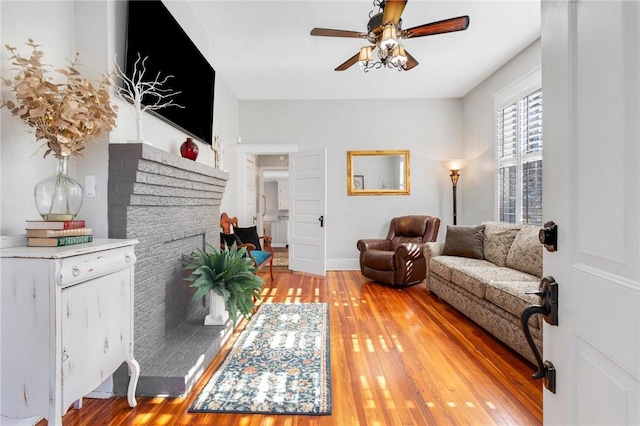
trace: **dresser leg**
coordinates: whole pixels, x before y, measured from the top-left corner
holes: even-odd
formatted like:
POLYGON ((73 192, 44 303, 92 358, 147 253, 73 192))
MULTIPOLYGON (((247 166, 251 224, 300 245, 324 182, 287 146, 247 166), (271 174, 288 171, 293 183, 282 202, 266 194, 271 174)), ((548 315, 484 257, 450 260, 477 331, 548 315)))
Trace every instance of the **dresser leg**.
POLYGON ((130 407, 135 407, 137 404, 135 397, 136 388, 140 374, 140 367, 138 362, 134 358, 126 361, 129 368, 130 378, 128 390, 128 403, 130 407))
POLYGON ((81 398, 77 400, 75 400, 73 405, 74 409, 78 410, 82 408, 83 399, 81 398))

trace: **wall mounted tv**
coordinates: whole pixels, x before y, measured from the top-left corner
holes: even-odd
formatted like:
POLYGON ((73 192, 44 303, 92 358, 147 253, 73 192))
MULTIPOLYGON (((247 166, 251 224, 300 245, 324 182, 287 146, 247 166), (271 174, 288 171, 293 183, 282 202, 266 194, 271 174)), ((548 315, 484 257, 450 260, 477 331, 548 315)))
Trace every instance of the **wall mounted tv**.
POLYGON ((193 137, 207 143, 212 144, 215 71, 160 0, 149 0, 141 1, 129 0, 127 22, 125 74, 131 77, 139 53, 142 58, 147 57, 144 81, 154 80, 159 72, 161 77, 169 75, 173 76, 161 87, 181 92, 171 99, 185 108, 170 107, 158 109, 152 113, 193 137))

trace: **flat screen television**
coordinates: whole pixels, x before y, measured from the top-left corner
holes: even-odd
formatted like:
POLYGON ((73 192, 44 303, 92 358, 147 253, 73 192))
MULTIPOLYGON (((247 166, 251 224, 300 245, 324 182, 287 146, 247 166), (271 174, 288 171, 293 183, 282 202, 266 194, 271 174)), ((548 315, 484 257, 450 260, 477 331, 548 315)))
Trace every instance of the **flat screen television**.
MULTIPOLYGON (((139 53, 142 58, 148 57, 145 63, 146 70, 142 81, 154 81, 159 72, 161 77, 172 76, 162 87, 180 93, 173 97, 174 102, 185 108, 169 107, 158 109, 152 113, 193 137, 207 143, 212 144, 215 77, 215 71, 161 1, 157 0, 149 0, 141 1, 129 0, 127 16, 125 74, 131 78, 139 53)), ((144 105, 153 99, 142 99, 144 105)))

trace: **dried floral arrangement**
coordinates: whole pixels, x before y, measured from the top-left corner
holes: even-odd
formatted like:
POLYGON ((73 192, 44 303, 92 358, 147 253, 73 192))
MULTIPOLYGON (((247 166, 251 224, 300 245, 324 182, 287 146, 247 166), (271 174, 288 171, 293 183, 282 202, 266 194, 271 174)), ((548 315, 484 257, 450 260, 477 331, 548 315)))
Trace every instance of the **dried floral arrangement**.
POLYGON ((109 132, 116 126, 117 106, 111 104, 109 90, 111 84, 109 76, 105 75, 97 85, 82 77, 76 69, 79 57, 79 52, 66 68, 54 70, 67 80, 62 83, 55 83, 48 65, 42 63, 43 53, 31 38, 26 44, 32 48, 30 57, 26 58, 20 55, 15 47, 4 45, 11 53, 9 59, 17 72, 13 79, 2 79, 4 85, 11 87, 16 101, 2 99, 0 107, 7 107, 14 116, 18 116, 28 125, 33 128, 37 141, 44 140, 40 147, 47 147, 44 157, 52 153, 57 157, 81 155, 86 145, 96 139, 102 131, 109 132))

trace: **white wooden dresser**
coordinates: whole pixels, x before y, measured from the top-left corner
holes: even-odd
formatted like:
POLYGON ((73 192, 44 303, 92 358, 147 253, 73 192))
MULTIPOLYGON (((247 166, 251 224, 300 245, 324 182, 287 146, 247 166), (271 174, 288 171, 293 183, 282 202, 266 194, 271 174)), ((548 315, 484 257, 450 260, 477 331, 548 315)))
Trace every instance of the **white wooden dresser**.
POLYGON ((133 290, 134 286, 135 240, 98 239, 91 243, 60 247, 13 247, 0 249, 1 323, 1 413, 4 418, 19 418, 40 417, 47 418, 50 425, 61 425, 63 416, 73 402, 79 409, 83 398, 111 376, 123 362, 127 362, 131 376, 128 391, 128 401, 131 408, 136 405, 135 394, 140 368, 134 357, 133 290))

